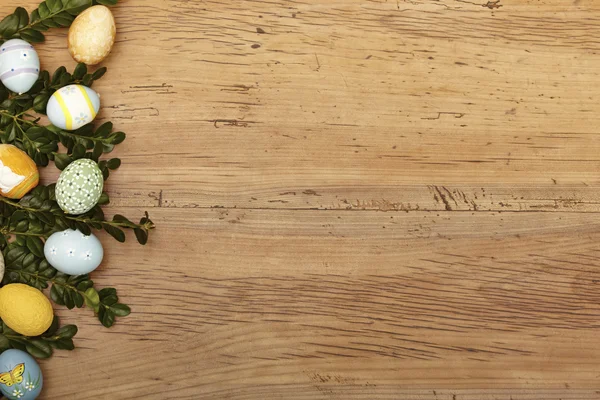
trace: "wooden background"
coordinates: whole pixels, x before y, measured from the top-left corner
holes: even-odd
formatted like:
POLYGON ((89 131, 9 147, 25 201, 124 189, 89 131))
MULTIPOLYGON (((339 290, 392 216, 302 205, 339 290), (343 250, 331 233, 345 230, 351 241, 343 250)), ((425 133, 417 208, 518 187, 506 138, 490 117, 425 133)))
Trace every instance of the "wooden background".
MULTIPOLYGON (((597 176, 600 165, 600 2, 593 0, 267 0, 257 1, 191 0, 126 0, 112 9, 118 25, 118 39, 106 64, 110 71, 96 86, 104 102, 98 121, 112 120, 129 138, 113 152, 124 164, 107 182, 113 203, 107 210, 138 218, 147 209, 158 227, 145 248, 132 238, 123 246, 102 235, 107 259, 93 277, 101 286, 113 285, 134 311, 111 329, 101 327, 89 310, 57 310, 63 321, 80 326, 75 352, 60 352, 44 363, 45 399, 291 399, 563 400, 600 398, 600 181, 597 176)), ((53 30, 45 44, 37 46, 44 68, 75 67, 66 50, 66 31, 53 30)), ((2 15, 21 4, 33 9, 37 0, 2 0, 2 15)), ((57 178, 56 171, 44 171, 45 183, 57 178)))

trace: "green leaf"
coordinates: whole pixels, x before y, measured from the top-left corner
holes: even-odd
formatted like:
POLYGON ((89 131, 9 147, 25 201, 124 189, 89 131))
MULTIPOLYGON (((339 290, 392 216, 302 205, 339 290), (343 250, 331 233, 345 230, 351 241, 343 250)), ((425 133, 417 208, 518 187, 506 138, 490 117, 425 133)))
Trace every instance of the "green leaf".
POLYGON ((100 197, 98 203, 98 205, 105 205, 109 204, 110 200, 109 199, 109 195, 108 197, 107 193, 103 192, 100 197))
POLYGON ((104 123, 99 127, 97 129, 95 133, 95 136, 104 138, 107 137, 112 132, 113 126, 112 122, 109 121, 104 123))
POLYGON ((45 36, 40 32, 36 30, 30 29, 28 29, 21 32, 20 35, 23 39, 31 43, 41 43, 45 41, 45 36))
POLYGON ((60 27, 60 24, 51 19, 46 19, 35 25, 34 29, 42 31, 44 31, 50 28, 56 28, 60 27))
POLYGON ((85 292, 89 289, 93 287, 93 281, 86 279, 77 284, 77 290, 81 292, 85 292))
POLYGON ((113 222, 129 224, 134 225, 131 221, 122 215, 118 214, 115 214, 113 217, 113 222))
POLYGON ((100 298, 98 292, 92 287, 85 291, 85 300, 86 306, 95 310, 97 310, 98 306, 100 302, 100 298))
POLYGON ((36 266, 35 264, 37 260, 35 255, 31 253, 29 253, 23 258, 22 263, 22 268, 25 269, 30 269, 30 267, 34 267, 36 266))
POLYGON ((122 243, 126 241, 125 233, 120 229, 116 227, 111 225, 105 224, 104 226, 104 230, 112 236, 118 241, 122 243))
POLYGON ((4 257, 5 259, 5 263, 8 265, 14 264, 17 260, 24 257, 26 253, 25 249, 21 247, 12 247, 7 253, 6 252, 4 257))
POLYGON ((75 302, 73 298, 73 292, 70 290, 65 289, 63 297, 64 303, 65 306, 69 309, 73 309, 75 306, 75 302))
POLYGON ((112 6, 117 4, 118 0, 95 0, 95 3, 107 6, 112 6))
POLYGON ((49 101, 50 95, 46 94, 41 94, 39 95, 38 95, 34 98, 33 107, 36 112, 43 114, 45 114, 48 101, 49 101))
POLYGON ((58 84, 61 78, 66 72, 66 68, 63 66, 61 66, 55 71, 52 77, 51 82, 53 86, 58 84))
POLYGON ((51 13, 51 11, 48 6, 48 2, 46 1, 47 2, 42 2, 39 6, 37 10, 39 17, 43 20, 48 18, 51 13))
POLYGON ((64 350, 73 350, 75 347, 72 339, 68 338, 62 338, 49 343, 57 349, 64 350))
POLYGON ((54 156, 54 161, 57 168, 62 171, 63 170, 73 161, 71 157, 69 155, 61 153, 55 153, 54 156))
POLYGON ((53 17, 52 21, 58 25, 63 27, 67 27, 71 25, 74 19, 72 15, 67 12, 61 12, 53 17))
POLYGON ((99 314, 99 318, 102 324, 106 327, 110 327, 114 324, 115 316, 114 312, 113 312, 109 309, 105 309, 101 308, 100 310, 104 311, 103 312, 99 314))
POLYGON ((113 158, 109 160, 108 160, 106 165, 107 165, 108 168, 112 170, 115 170, 119 168, 121 164, 121 160, 118 158, 113 158))
POLYGON ((148 235, 147 231, 144 230, 139 228, 135 228, 134 231, 136 238, 141 245, 143 245, 147 244, 148 239, 148 235))
POLYGON ((0 35, 5 38, 8 39, 14 35, 17 31, 19 27, 19 17, 15 14, 10 14, 3 19, 0 23, 0 35))
POLYGON ((84 86, 91 87, 93 82, 93 76, 90 74, 86 74, 82 80, 82 83, 84 86))
POLYGON ((63 2, 64 9, 72 15, 75 15, 80 14, 79 13, 92 5, 92 1, 90 0, 62 0, 63 2))
POLYGON ((83 63, 79 63, 76 67, 72 75, 74 79, 82 79, 83 77, 87 72, 87 66, 83 63))
POLYGON ((56 332, 59 327, 60 322, 58 317, 56 316, 54 316, 53 320, 50 327, 46 330, 42 336, 44 337, 48 337, 51 336, 56 332))
POLYGON ((93 78, 93 80, 97 80, 99 79, 106 73, 107 69, 106 67, 102 67, 97 70, 92 74, 93 78))
POLYGON ((103 150, 103 146, 101 142, 96 142, 92 153, 92 159, 98 162, 99 158, 102 154, 103 150))
POLYGON ((111 311, 117 316, 119 316, 123 317, 129 315, 131 311, 130 307, 124 304, 118 303, 111 306, 110 307, 111 311))
POLYGON ((63 297, 64 295, 64 287, 56 284, 52 286, 50 292, 50 296, 53 301, 57 304, 62 305, 64 305, 63 297))
POLYGON ((18 29, 22 29, 23 28, 29 24, 29 15, 25 8, 19 7, 15 10, 14 14, 18 17, 18 29))
POLYGON ((118 301, 118 297, 115 293, 115 295, 112 295, 105 297, 101 300, 102 304, 106 305, 107 306, 111 306, 117 303, 118 301))
POLYGON ((103 288, 98 292, 101 300, 107 297, 112 296, 116 296, 117 294, 116 289, 114 288, 103 288))
POLYGON ((81 144, 76 144, 73 149, 71 156, 71 157, 75 160, 82 158, 83 158, 86 152, 86 147, 81 144))
POLYGON ((52 349, 50 345, 46 342, 40 339, 32 339, 26 345, 26 349, 28 353, 37 358, 49 358, 52 354, 52 349))
POLYGON ((61 338, 72 338, 77 334, 78 330, 77 326, 73 325, 66 325, 58 329, 54 335, 55 336, 57 336, 61 338))
POLYGON ((45 3, 50 11, 51 13, 55 13, 60 12, 63 6, 61 0, 46 0, 45 3))
POLYGON ((0 350, 8 349, 10 347, 10 343, 8 339, 2 334, 0 334, 0 350))
POLYGON ((78 292, 73 292, 72 295, 74 303, 77 308, 81 308, 84 304, 84 297, 78 292))
POLYGON ((43 247, 43 243, 41 239, 37 237, 29 236, 27 238, 26 244, 27 242, 27 248, 35 255, 39 257, 44 257, 43 247))
POLYGON ((40 18, 38 8, 31 13, 31 17, 30 19, 31 23, 34 23, 40 20, 40 18))

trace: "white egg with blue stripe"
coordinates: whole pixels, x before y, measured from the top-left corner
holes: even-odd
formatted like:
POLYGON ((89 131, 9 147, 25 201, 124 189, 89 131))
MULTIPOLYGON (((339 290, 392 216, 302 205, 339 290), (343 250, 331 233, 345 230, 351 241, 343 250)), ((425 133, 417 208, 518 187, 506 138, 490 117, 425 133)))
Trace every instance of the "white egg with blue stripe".
POLYGON ((75 130, 93 121, 98 113, 100 106, 100 100, 99 96, 94 90, 82 85, 70 85, 57 90, 50 98, 47 105, 46 113, 51 123, 58 128, 65 130, 75 130))
POLYGON ((0 46, 0 80, 4 85, 8 89, 19 94, 25 93, 30 90, 39 77, 40 67, 40 63, 38 55, 33 46, 24 40, 18 39, 13 39, 5 42, 0 46))

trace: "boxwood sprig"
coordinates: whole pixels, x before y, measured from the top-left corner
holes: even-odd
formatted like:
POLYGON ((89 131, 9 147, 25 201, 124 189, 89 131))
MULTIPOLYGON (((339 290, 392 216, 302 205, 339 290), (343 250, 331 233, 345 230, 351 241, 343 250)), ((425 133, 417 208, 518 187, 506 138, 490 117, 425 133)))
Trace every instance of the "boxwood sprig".
MULTIPOLYGON (((110 219, 105 218, 102 206, 108 204, 111 199, 103 192, 97 206, 87 213, 77 216, 65 214, 56 201, 54 184, 38 186, 19 201, 0 197, 0 246, 5 262, 5 273, 1 284, 24 283, 41 290, 48 290, 52 301, 69 309, 87 307, 93 310, 102 325, 110 328, 118 317, 127 316, 132 310, 120 301, 115 288, 97 288, 88 274, 72 276, 59 272, 48 263, 44 256, 44 242, 51 234, 70 228, 89 234, 94 230, 103 230, 122 243, 126 238, 125 230, 132 230, 139 244, 147 244, 149 232, 155 227, 146 212, 137 224, 121 215, 115 215, 110 219)), ((91 71, 83 64, 78 64, 71 73, 64 67, 57 68, 51 75, 49 71, 41 71, 38 79, 27 93, 18 94, 10 91, 0 82, 0 143, 14 145, 26 152, 40 167, 48 166, 51 160, 60 171, 76 159, 87 158, 97 161, 106 181, 111 171, 120 167, 121 159, 104 157, 127 138, 124 132, 114 131, 112 122, 106 122, 97 127, 92 123, 73 131, 66 131, 43 122, 47 104, 54 91, 71 84, 80 84, 90 87, 107 72, 105 67, 91 71)), ((31 13, 20 7, 0 21, 0 44, 11 39, 20 38, 34 44, 45 40, 44 32, 51 28, 70 26, 77 15, 92 5, 102 4, 108 6, 117 4, 117 0, 45 0, 31 13)), ((55 317, 52 325, 44 335, 29 337, 18 334, 0 321, 0 351, 9 348, 22 349, 39 358, 48 358, 54 349, 72 350, 75 346, 72 339, 78 328, 72 324, 59 327, 59 319, 55 317)))
MULTIPOLYGON (((11 92, 0 83, 0 142, 17 146, 24 151, 40 166, 47 166, 50 160, 54 161, 59 169, 64 169, 68 163, 79 158, 86 157, 99 162, 102 155, 112 152, 115 146, 123 142, 126 138, 126 134, 119 131, 114 132, 112 122, 107 122, 95 129, 94 124, 88 124, 74 131, 68 131, 60 129, 52 125, 45 125, 41 123, 41 116, 45 114, 48 101, 52 94, 57 90, 65 86, 73 84, 83 84, 88 87, 105 74, 107 68, 101 68, 92 73, 88 73, 86 64, 78 64, 73 73, 69 73, 64 66, 59 68, 50 76, 47 71, 43 71, 31 90, 26 93, 19 95, 11 92), (60 144, 66 149, 66 153, 61 153, 59 149, 60 144)), ((109 175, 108 170, 118 168, 120 161, 113 161, 102 171, 106 179, 109 175)))
POLYGON ((14 348, 25 351, 38 358, 47 358, 52 355, 54 349, 69 350, 74 350, 73 338, 79 329, 74 325, 65 325, 60 328, 59 318, 55 316, 51 326, 44 334, 34 337, 30 337, 22 335, 9 328, 5 323, 0 320, 0 352, 10 348, 14 348))
POLYGON ((86 9, 93 5, 101 4, 108 6, 116 5, 118 0, 46 0, 41 2, 37 8, 29 14, 23 7, 17 7, 13 13, 5 17, 0 23, 0 44, 6 40, 20 38, 31 43, 38 43, 46 41, 43 33, 51 28, 68 27, 72 24, 76 16, 86 9))

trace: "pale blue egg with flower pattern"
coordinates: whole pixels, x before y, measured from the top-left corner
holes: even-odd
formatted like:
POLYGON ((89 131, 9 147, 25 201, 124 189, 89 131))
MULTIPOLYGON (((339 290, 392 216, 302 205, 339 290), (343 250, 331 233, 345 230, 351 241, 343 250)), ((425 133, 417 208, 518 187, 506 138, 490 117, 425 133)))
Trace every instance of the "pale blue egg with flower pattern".
POLYGON ((61 272, 71 275, 78 275, 87 274, 93 271, 101 264, 103 257, 103 248, 98 238, 94 234, 85 235, 78 230, 73 230, 69 229, 64 231, 53 233, 47 240, 44 246, 44 255, 48 262, 56 269, 61 272))
POLYGON ((40 72, 40 63, 38 55, 33 46, 24 40, 18 39, 14 39, 4 42, 0 47, 0 80, 7 89, 20 94, 29 91, 37 80, 40 72))
POLYGON ((5 397, 10 400, 35 400, 39 395, 42 389, 43 381, 42 373, 40 368, 36 361, 27 353, 23 351, 15 349, 10 349, 0 353, 0 390, 5 397))

